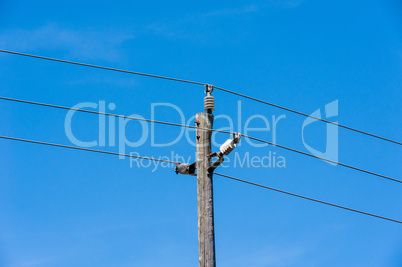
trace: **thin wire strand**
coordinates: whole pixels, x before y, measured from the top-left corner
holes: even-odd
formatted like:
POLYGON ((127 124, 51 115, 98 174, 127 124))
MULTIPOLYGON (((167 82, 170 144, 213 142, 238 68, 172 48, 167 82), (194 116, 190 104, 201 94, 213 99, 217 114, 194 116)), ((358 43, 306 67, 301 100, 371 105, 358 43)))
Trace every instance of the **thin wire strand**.
POLYGON ((4 139, 18 141, 22 142, 38 144, 50 146, 66 148, 85 151, 94 152, 113 155, 122 156, 131 158, 135 158, 149 160, 175 164, 178 162, 173 162, 171 161, 153 158, 148 157, 136 156, 128 154, 125 154, 113 152, 98 150, 91 149, 78 147, 71 146, 58 144, 45 142, 31 140, 12 137, 4 136, 0 136, 1 139, 4 139))
POLYGON ((203 83, 187 80, 174 78, 163 76, 156 75, 137 72, 119 69, 90 64, 71 61, 52 58, 23 53, 10 51, 6 50, 0 50, 0 52, 17 55, 34 58, 53 61, 58 62, 66 63, 76 65, 94 68, 113 71, 131 74, 150 77, 155 78, 168 80, 186 83, 201 85, 206 85, 203 83))
MULTIPOLYGON (((211 129, 194 126, 186 125, 175 123, 161 121, 142 118, 133 117, 129 116, 101 112, 86 110, 83 109, 71 108, 63 106, 43 103, 30 101, 11 98, 4 97, 0 97, 0 100, 12 101, 15 102, 35 105, 48 107, 67 110, 71 110, 81 112, 100 115, 109 116, 127 119, 132 120, 144 121, 154 123, 168 125, 172 126, 183 127, 192 129, 205 130, 211 130, 211 129)), ((218 132, 221 133, 232 134, 232 132, 225 131, 212 129, 212 131, 218 132)))
MULTIPOLYGON (((67 110, 72 110, 87 113, 109 116, 116 117, 133 120, 144 121, 148 122, 161 124, 194 129, 204 130, 211 131, 228 134, 232 134, 232 132, 214 129, 210 129, 193 126, 167 122, 133 117, 115 114, 98 112, 94 111, 71 108, 61 106, 35 102, 4 97, 0 97, 1 100, 13 101, 16 102, 29 104, 42 106, 62 109, 67 110)), ((379 177, 400 183, 402 183, 402 180, 398 180, 398 179, 376 173, 342 163, 333 161, 328 159, 317 156, 301 151, 284 146, 250 136, 243 135, 243 137, 263 143, 264 143, 284 149, 304 155, 315 158, 342 166, 348 168, 379 177)))
POLYGON ((393 181, 400 183, 402 183, 402 180, 400 180, 387 176, 376 173, 362 169, 353 166, 338 162, 325 158, 317 156, 301 151, 284 146, 267 141, 253 137, 245 135, 242 135, 246 138, 247 138, 260 142, 264 143, 294 152, 311 157, 326 161, 327 162, 333 163, 338 165, 352 169, 372 175, 387 179, 393 181))
POLYGON ((327 202, 312 198, 285 191, 255 183, 230 176, 217 173, 213 173, 216 175, 234 180, 256 186, 260 187, 274 191, 285 194, 315 202, 322 204, 327 205, 338 208, 369 216, 398 223, 402 225, 402 221, 397 220, 386 217, 381 216, 370 213, 365 212, 339 205, 327 202))
MULTIPOLYGON (((59 62, 82 66, 95 68, 125 73, 144 76, 161 79, 169 80, 186 83, 201 85, 207 85, 207 83, 204 83, 181 79, 168 77, 131 71, 113 68, 107 67, 84 63, 75 62, 71 61, 52 58, 17 52, 6 50, 0 50, 0 52, 28 57, 59 62)), ((219 87, 214 87, 215 89, 223 91, 232 94, 245 98, 268 105, 284 110, 307 117, 308 117, 343 128, 363 134, 379 139, 397 144, 402 146, 402 142, 400 142, 386 138, 363 131, 333 122, 313 116, 304 113, 288 108, 255 98, 242 94, 226 89, 219 87)))
POLYGON ((242 94, 229 90, 219 87, 214 87, 214 89, 220 90, 225 92, 239 96, 245 98, 261 103, 278 108, 284 110, 300 115, 307 117, 312 118, 316 120, 331 124, 346 129, 353 131, 370 136, 375 138, 394 143, 402 146, 402 142, 400 142, 386 138, 376 135, 363 131, 343 125, 323 119, 303 113, 292 109, 281 106, 265 101, 255 98, 242 94))
MULTIPOLYGON (((174 123, 167 122, 148 119, 134 117, 128 116, 109 113, 106 113, 75 108, 71 108, 63 106, 36 102, 23 100, 4 97, 0 97, 1 100, 5 100, 10 101, 22 103, 35 105, 48 107, 67 110, 71 110, 81 112, 94 114, 101 115, 109 116, 133 120, 143 121, 155 123, 169 125, 174 126, 191 128, 195 129, 199 129, 199 128, 195 126, 185 125, 174 123)), ((230 132, 226 132, 224 133, 229 133, 230 135, 230 132)), ((222 132, 224 131, 221 131, 217 130, 217 131, 222 132)), ((205 130, 209 130, 207 129, 205 128, 205 130)))
MULTIPOLYGON (((83 63, 72 61, 40 56, 29 54, 17 52, 6 50, 0 50, 0 52, 5 53, 22 56, 47 60, 88 67, 106 70, 121 72, 131 74, 144 76, 161 79, 194 84, 203 85, 207 84, 188 80, 180 79, 157 75, 125 70, 119 69, 100 66, 91 64, 83 63)), ((339 127, 370 136, 379 139, 396 144, 402 145, 402 142, 400 142, 363 131, 350 127, 330 121, 312 116, 302 112, 288 108, 265 101, 226 89, 219 87, 213 87, 218 90, 219 90, 235 95, 268 105, 274 107, 294 113, 303 116, 327 123, 335 125, 339 127)))
MULTIPOLYGON (((4 139, 29 143, 65 148, 84 151, 100 153, 105 154, 122 156, 132 158, 136 158, 154 161, 176 164, 177 162, 147 157, 137 156, 126 154, 112 152, 85 148, 77 147, 46 142, 37 141, 5 136, 0 136, 0 139, 4 139)), ((281 190, 266 186, 247 181, 243 180, 233 177, 217 173, 214 174, 216 175, 238 181, 267 189, 282 193, 300 198, 339 208, 358 213, 390 221, 398 223, 402 223, 402 221, 400 221, 381 216, 376 215, 369 213, 353 209, 338 205, 326 202, 311 198, 296 194, 281 190)))

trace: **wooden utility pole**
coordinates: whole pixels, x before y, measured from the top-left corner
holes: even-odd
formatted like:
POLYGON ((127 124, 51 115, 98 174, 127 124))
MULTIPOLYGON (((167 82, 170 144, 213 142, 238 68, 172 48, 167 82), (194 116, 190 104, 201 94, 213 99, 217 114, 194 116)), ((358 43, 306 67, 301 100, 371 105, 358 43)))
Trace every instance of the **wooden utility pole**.
POLYGON ((214 224, 213 190, 213 170, 210 169, 211 165, 211 130, 213 126, 214 117, 212 114, 213 104, 206 102, 211 101, 210 91, 208 95, 205 99, 207 113, 196 113, 196 122, 198 126, 196 133, 197 141, 196 145, 197 169, 197 192, 198 214, 198 229, 199 251, 199 267, 215 267, 215 247, 214 224), (207 107, 212 107, 211 110, 207 107))
POLYGON ((213 90, 213 86, 207 84, 205 93, 208 95, 204 98, 204 109, 208 113, 197 113, 195 122, 197 126, 196 133, 196 162, 191 164, 176 162, 175 172, 186 175, 197 175, 197 194, 198 226, 199 256, 199 267, 216 267, 215 246, 214 223, 213 180, 213 172, 224 160, 224 156, 232 152, 241 137, 241 133, 233 133, 233 139, 226 140, 220 147, 218 152, 211 153, 211 139, 214 116, 212 115, 212 111, 215 110, 214 97, 210 96, 213 90), (211 159, 217 156, 217 160, 211 165, 211 159), (197 169, 197 174, 194 173, 197 169))

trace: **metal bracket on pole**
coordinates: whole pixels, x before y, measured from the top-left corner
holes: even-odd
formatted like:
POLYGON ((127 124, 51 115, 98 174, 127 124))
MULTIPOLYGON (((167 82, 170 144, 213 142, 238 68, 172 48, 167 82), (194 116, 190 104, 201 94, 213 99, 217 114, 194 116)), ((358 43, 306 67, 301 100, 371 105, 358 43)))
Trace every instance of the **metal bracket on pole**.
POLYGON ((182 174, 196 176, 195 172, 197 163, 195 162, 191 164, 181 163, 176 163, 175 171, 177 175, 179 173, 182 174))
POLYGON ((213 86, 209 84, 206 84, 205 87, 205 92, 207 96, 211 96, 211 94, 213 91, 213 86))
POLYGON ((214 157, 218 157, 218 159, 212 164, 208 170, 210 172, 212 172, 224 162, 224 157, 223 153, 219 152, 213 152, 215 153, 211 153, 209 157, 212 158, 214 157))
POLYGON ((239 143, 241 138, 241 134, 239 133, 233 132, 233 140, 235 144, 239 143))

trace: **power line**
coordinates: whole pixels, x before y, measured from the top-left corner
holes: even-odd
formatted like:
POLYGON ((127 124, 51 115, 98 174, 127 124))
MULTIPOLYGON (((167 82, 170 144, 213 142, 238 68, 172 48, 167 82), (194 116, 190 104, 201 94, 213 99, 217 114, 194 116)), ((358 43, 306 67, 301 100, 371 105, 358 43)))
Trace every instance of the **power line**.
POLYGON ((255 183, 240 179, 226 175, 221 174, 217 173, 213 173, 216 175, 234 180, 252 185, 275 191, 278 192, 296 197, 312 201, 322 204, 327 205, 338 208, 366 215, 385 220, 402 224, 402 221, 397 220, 386 217, 381 216, 370 213, 365 212, 350 208, 327 202, 312 198, 300 195, 285 191, 270 187, 255 183))
MULTIPOLYGON (((154 161, 176 164, 177 162, 147 157, 137 156, 132 155, 113 152, 84 148, 71 146, 45 142, 31 140, 12 137, 4 136, 0 136, 1 140, 2 139, 17 141, 29 143, 65 148, 85 151, 105 154, 122 156, 132 158, 136 158, 154 161)), ((266 186, 247 181, 243 180, 233 177, 217 173, 214 174, 220 176, 227 178, 256 186, 297 197, 327 205, 343 209, 362 214, 394 222, 398 223, 402 223, 402 221, 400 221, 381 216, 376 215, 369 213, 353 209, 338 205, 311 198, 296 194, 281 190, 266 186)))
MULTIPOLYGON (((0 96, 0 100, 12 101, 15 102, 35 105, 48 107, 67 110, 71 110, 81 112, 94 114, 115 117, 122 118, 132 120, 144 121, 154 123, 167 125, 187 128, 196 129, 206 130, 210 130, 211 129, 206 129, 194 126, 186 125, 175 123, 168 122, 155 120, 140 118, 128 116, 109 113, 100 112, 81 109, 65 107, 65 106, 56 105, 37 102, 24 100, 5 97, 0 96)), ((232 134, 232 132, 225 131, 212 129, 212 131, 213 131, 221 133, 232 134)))
POLYGON ((113 71, 131 74, 150 77, 155 78, 169 80, 186 83, 201 85, 205 85, 205 83, 203 83, 192 81, 181 79, 174 78, 163 76, 149 74, 137 72, 125 70, 114 68, 107 67, 96 65, 71 61, 52 58, 23 53, 10 51, 6 50, 0 50, 0 52, 12 54, 17 55, 34 58, 53 61, 58 62, 66 63, 76 65, 94 68, 113 71))
MULTIPOLYGON (((113 68, 101 66, 90 64, 58 59, 17 52, 5 50, 0 50, 0 52, 28 57, 59 62, 82 66, 96 68, 100 69, 120 72, 137 75, 150 77, 181 82, 200 85, 207 85, 207 83, 204 83, 181 79, 164 76, 143 73, 113 68)), ((303 116, 308 117, 346 129, 353 131, 373 137, 379 139, 397 144, 402 146, 402 143, 394 140, 376 135, 363 131, 350 127, 336 123, 310 115, 288 108, 265 101, 242 94, 226 89, 219 87, 214 87, 215 89, 223 91, 232 94, 255 101, 297 114, 303 116)))
MULTIPOLYGON (((185 125, 174 123, 153 120, 133 117, 122 115, 92 111, 66 107, 62 106, 42 103, 30 101, 16 99, 4 97, 0 97, 0 99, 4 100, 36 105, 55 108, 67 110, 72 110, 87 113, 109 116, 123 118, 133 120, 143 121, 161 124, 173 126, 189 128, 194 129, 203 129, 195 126, 185 125)), ((398 179, 376 173, 359 168, 353 166, 338 162, 332 160, 317 156, 298 150, 284 146, 264 140, 249 136, 243 134, 243 137, 263 143, 264 143, 284 149, 304 155, 315 158, 342 166, 348 168, 379 177, 393 181, 397 182, 402 183, 402 180, 398 180, 398 179)), ((228 134, 232 134, 232 132, 214 129, 204 129, 205 130, 211 131, 228 134)))
MULTIPOLYGON (((167 122, 148 119, 134 117, 128 116, 109 113, 106 113, 75 108, 71 108, 63 106, 50 104, 43 103, 30 101, 11 98, 4 97, 0 97, 1 100, 5 100, 10 101, 22 103, 35 105, 48 107, 67 110, 71 110, 81 112, 94 114, 101 115, 116 117, 121 118, 133 120, 143 121, 155 123, 168 125, 182 127, 197 129, 198 127, 167 122)), ((227 133, 232 134, 229 132, 217 130, 216 131, 224 133, 227 133)))
POLYGON ((50 146, 66 148, 85 151, 94 152, 113 155, 122 156, 131 158, 135 158, 161 162, 177 164, 174 162, 166 160, 159 159, 147 157, 137 156, 132 155, 113 152, 84 148, 71 146, 52 143, 37 141, 25 139, 11 137, 5 136, 0 136, 1 139, 5 139, 23 142, 30 143, 45 145, 50 146))
POLYGON ((284 110, 300 115, 307 117, 312 118, 316 120, 331 124, 346 129, 353 131, 370 136, 375 138, 394 143, 402 146, 402 142, 395 141, 390 139, 386 138, 376 135, 363 131, 343 125, 336 123, 323 119, 303 113, 292 109, 281 106, 265 101, 255 98, 226 89, 214 86, 214 89, 220 90, 225 92, 239 96, 245 98, 261 103, 275 107, 284 110))
POLYGON ((326 161, 332 163, 337 164, 341 166, 356 170, 362 172, 376 176, 397 182, 402 183, 402 180, 400 180, 387 176, 376 173, 359 168, 339 162, 334 161, 329 159, 317 156, 301 151, 284 146, 267 141, 253 137, 245 135, 242 135, 246 138, 247 138, 260 142, 275 146, 294 152, 311 157, 326 161))

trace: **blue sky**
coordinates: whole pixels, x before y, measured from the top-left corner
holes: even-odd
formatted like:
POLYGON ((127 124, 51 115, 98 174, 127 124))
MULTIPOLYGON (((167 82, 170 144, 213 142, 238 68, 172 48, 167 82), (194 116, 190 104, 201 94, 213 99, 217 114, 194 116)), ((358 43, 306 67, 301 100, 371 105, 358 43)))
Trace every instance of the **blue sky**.
MULTIPOLYGON (((396 0, 336 1, 300 0, 278 1, 205 1, 201 4, 184 1, 122 1, 115 3, 96 1, 4 1, 0 2, 0 48, 52 57, 205 82, 310 114, 338 99, 340 116, 332 119, 344 124, 401 142, 402 84, 402 5, 396 0)), ((176 175, 172 168, 130 167, 130 160, 107 155, 0 140, 1 154, 0 169, 0 266, 14 267, 83 266, 198 266, 196 180, 192 177, 176 175)), ((214 183, 217 266, 401 266, 402 233, 400 225, 303 200, 247 185, 216 176, 214 183)), ((116 104, 114 114, 135 114, 148 118, 181 123, 180 114, 171 107, 159 106, 152 112, 152 104, 169 103, 180 108, 187 124, 195 113, 203 111, 203 87, 4 54, 0 54, 0 96, 10 97, 72 107, 81 102, 116 104)), ((401 220, 402 185, 270 146, 262 147, 251 146, 243 139, 236 151, 240 156, 261 157, 271 154, 286 159, 286 168, 258 168, 234 166, 234 154, 229 156, 230 163, 218 172, 288 191, 401 220)), ((1 135, 72 145, 65 132, 64 124, 66 111, 1 101, 1 135)), ((268 118, 286 116, 277 124, 276 143, 308 152, 302 141, 303 117, 215 90, 216 115, 226 115, 233 119, 234 130, 243 132, 247 118, 257 114, 268 118)), ((400 179, 402 153, 400 146, 339 128, 339 161, 400 179)), ((195 148, 184 138, 172 146, 156 148, 148 137, 140 147, 125 147, 127 153, 134 152, 147 156, 160 157, 173 153, 194 159, 195 148)), ((91 114, 75 114, 72 126, 75 135, 84 141, 96 140, 98 133, 98 116, 91 114)), ((304 133, 306 142, 318 150, 325 151, 326 124, 314 122, 304 133)), ((179 128, 155 125, 155 142, 169 142, 181 132, 179 128)), ((138 140, 146 127, 136 121, 125 125, 128 140, 138 140)), ((273 130, 248 134, 271 142, 273 130)), ((215 128, 229 127, 226 119, 216 119, 215 128)), ((265 127, 262 118, 251 121, 249 127, 265 127)), ((119 147, 107 145, 97 149, 117 152, 119 147)), ((223 143, 229 136, 216 134, 216 144, 223 143)))

